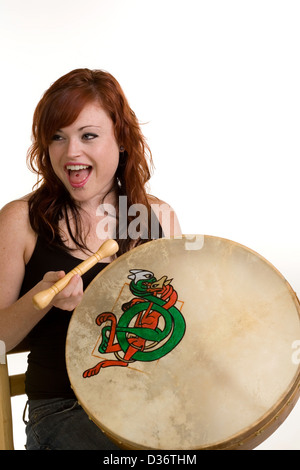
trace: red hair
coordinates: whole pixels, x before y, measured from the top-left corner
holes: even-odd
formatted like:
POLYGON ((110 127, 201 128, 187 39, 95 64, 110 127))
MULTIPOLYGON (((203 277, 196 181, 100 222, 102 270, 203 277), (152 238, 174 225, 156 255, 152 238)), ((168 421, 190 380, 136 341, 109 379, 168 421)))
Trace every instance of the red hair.
MULTIPOLYGON (((33 116, 32 135, 33 142, 27 154, 28 165, 39 176, 38 187, 29 199, 29 215, 32 228, 49 242, 55 245, 64 246, 58 227, 58 220, 65 216, 70 236, 78 247, 87 249, 81 234, 79 212, 75 202, 54 172, 50 161, 48 148, 52 138, 56 131, 73 123, 77 118, 84 106, 97 100, 113 121, 116 141, 125 149, 120 155, 120 160, 116 175, 116 186, 118 195, 127 195, 127 206, 138 203, 146 205, 150 219, 150 208, 146 191, 146 185, 151 175, 149 167, 152 163, 151 152, 141 131, 136 115, 131 109, 120 85, 112 75, 102 70, 76 69, 58 79, 45 93, 36 108, 33 116), (70 209, 76 221, 76 230, 73 234, 68 223, 67 209, 70 209)), ((119 240, 121 254, 130 248, 130 240, 119 240)))

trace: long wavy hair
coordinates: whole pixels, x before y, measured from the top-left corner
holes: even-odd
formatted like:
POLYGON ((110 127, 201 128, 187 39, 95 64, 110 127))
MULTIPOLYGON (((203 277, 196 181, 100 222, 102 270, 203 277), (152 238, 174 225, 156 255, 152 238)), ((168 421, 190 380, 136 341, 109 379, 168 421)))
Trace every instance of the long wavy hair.
MULTIPOLYGON (((29 216, 31 225, 34 231, 41 236, 50 244, 66 249, 59 228, 59 222, 63 217, 66 222, 69 235, 78 248, 88 250, 83 235, 79 208, 63 184, 53 170, 50 160, 48 148, 53 136, 57 130, 68 126, 74 122, 85 105, 97 100, 113 121, 115 137, 118 144, 124 148, 119 157, 119 164, 115 177, 115 188, 118 196, 127 196, 127 205, 142 204, 147 208, 148 214, 147 228, 149 236, 150 218, 150 208, 147 196, 146 185, 151 176, 152 162, 151 152, 142 133, 136 116, 129 104, 120 85, 112 75, 102 70, 76 69, 58 79, 43 95, 34 112, 32 130, 32 144, 27 153, 28 167, 38 175, 37 187, 29 199, 29 216), (75 222, 75 227, 71 228, 68 213, 75 222)), ((117 240, 120 246, 119 255, 125 252, 132 247, 132 239, 120 237, 117 230, 117 240)), ((130 221, 127 215, 127 228, 130 221)))

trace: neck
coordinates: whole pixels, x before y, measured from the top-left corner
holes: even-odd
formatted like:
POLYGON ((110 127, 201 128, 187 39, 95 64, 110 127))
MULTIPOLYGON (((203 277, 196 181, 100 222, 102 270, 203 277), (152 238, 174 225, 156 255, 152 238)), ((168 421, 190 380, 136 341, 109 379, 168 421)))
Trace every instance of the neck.
POLYGON ((117 207, 117 193, 113 187, 109 192, 103 195, 98 195, 93 198, 90 199, 85 201, 76 201, 76 204, 82 214, 84 213, 89 215, 90 216, 95 216, 99 207, 103 204, 109 204, 115 206, 113 207, 117 207))

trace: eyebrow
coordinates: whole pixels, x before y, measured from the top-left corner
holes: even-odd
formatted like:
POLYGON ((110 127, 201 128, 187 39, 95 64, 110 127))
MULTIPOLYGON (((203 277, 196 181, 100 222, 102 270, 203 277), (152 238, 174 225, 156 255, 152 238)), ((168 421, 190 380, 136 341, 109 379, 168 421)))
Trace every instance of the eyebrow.
MULTIPOLYGON (((84 126, 78 129, 80 131, 84 130, 86 128, 96 128, 101 129, 101 127, 99 126, 91 125, 87 125, 85 126, 84 126)), ((58 129, 57 132, 63 132, 62 129, 58 129)))
POLYGON ((102 128, 100 126, 90 125, 86 125, 88 126, 84 126, 79 129, 81 131, 86 128, 93 127, 98 128, 102 128))

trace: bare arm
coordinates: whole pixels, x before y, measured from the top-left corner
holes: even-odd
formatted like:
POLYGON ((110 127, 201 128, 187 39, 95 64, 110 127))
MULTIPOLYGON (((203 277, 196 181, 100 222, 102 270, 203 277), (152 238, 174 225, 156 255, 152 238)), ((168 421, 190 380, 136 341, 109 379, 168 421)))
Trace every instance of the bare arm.
POLYGON ((27 203, 23 201, 14 201, 3 208, 0 212, 0 339, 5 342, 7 352, 17 345, 31 330, 50 309, 54 305, 66 310, 72 310, 79 302, 82 296, 82 282, 80 277, 75 276, 64 290, 53 301, 47 308, 39 311, 34 308, 32 298, 34 294, 47 288, 64 275, 64 271, 47 273, 37 285, 22 297, 18 299, 25 272, 25 266, 31 255, 35 245, 35 236, 29 224, 27 203))

